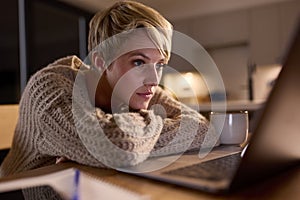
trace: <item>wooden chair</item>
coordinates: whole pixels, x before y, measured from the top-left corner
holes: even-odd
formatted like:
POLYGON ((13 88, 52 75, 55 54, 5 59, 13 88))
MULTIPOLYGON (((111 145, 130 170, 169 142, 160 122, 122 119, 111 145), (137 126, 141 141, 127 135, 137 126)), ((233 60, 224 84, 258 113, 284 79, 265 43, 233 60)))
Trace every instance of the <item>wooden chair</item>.
POLYGON ((12 104, 14 105, 0 105, 0 150, 3 149, 8 149, 11 147, 14 131, 17 122, 18 114, 18 105, 16 104, 12 104))

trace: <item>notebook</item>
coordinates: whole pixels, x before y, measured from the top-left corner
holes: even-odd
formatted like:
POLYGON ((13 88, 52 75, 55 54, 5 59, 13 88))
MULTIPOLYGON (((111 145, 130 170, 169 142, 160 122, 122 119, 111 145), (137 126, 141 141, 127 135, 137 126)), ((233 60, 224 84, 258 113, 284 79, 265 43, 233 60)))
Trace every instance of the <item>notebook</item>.
POLYGON ((147 160, 141 164, 121 171, 145 177, 213 193, 228 192, 244 187, 277 174, 291 167, 300 166, 300 147, 299 143, 300 139, 300 78, 300 32, 299 26, 285 56, 282 69, 265 104, 254 131, 248 144, 244 149, 234 146, 220 146, 215 148, 204 158, 200 158, 197 152, 192 152, 186 153, 177 158, 176 155, 155 158, 147 160), (156 166, 161 166, 154 170, 149 170, 149 172, 145 172, 146 168, 152 169, 156 166))
MULTIPOLYGON (((87 167, 70 162, 68 163, 63 163, 44 167, 32 170, 6 177, 3 177, 0 181, 0 199, 7 200, 41 199, 40 200, 46 199, 67 200, 67 199, 80 200, 106 199, 113 200, 149 200, 148 196, 140 194, 119 186, 108 182, 103 179, 95 173, 95 169, 99 173, 100 169, 87 167)), ((102 170, 101 174, 110 173, 110 170, 102 170)))

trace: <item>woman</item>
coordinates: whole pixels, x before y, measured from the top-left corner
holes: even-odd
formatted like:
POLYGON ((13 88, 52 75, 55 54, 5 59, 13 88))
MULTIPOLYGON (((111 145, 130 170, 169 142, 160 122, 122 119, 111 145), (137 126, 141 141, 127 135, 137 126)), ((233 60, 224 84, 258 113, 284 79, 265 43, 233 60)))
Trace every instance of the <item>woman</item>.
MULTIPOLYGON (((98 167, 123 167, 135 165, 142 162, 149 157, 183 152, 187 150, 201 147, 209 129, 209 123, 203 116, 172 98, 158 85, 161 78, 162 70, 170 58, 172 30, 172 25, 155 10, 139 3, 130 1, 120 1, 105 11, 97 13, 90 22, 89 45, 90 57, 87 65, 74 55, 58 60, 41 70, 31 77, 25 89, 20 102, 19 117, 15 132, 12 148, 0 168, 0 175, 3 176, 48 165, 54 164, 57 158, 62 158, 86 165, 98 167)), ((213 133, 210 145, 217 143, 213 133)))

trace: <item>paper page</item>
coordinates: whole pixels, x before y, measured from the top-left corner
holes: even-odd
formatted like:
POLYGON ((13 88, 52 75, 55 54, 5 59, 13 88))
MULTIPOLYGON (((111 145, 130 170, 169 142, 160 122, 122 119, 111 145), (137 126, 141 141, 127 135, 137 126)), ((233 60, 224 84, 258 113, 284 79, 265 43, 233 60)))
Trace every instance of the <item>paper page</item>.
POLYGON ((101 199, 118 200, 122 199, 123 200, 146 200, 150 199, 150 197, 142 195, 136 193, 107 182, 104 181, 98 178, 90 176, 90 175, 83 173, 82 172, 80 176, 79 187, 79 197, 78 199, 90 200, 91 199, 101 199))
POLYGON ((47 185, 51 186, 54 190, 58 192, 64 199, 69 200, 73 200, 76 195, 76 200, 108 199, 111 200, 146 200, 150 199, 149 197, 130 191, 125 188, 120 187, 104 181, 100 177, 85 173, 73 167, 65 169, 61 169, 55 166, 50 167, 42 169, 37 173, 29 173, 29 174, 33 176, 28 176, 28 175, 28 171, 25 176, 20 176, 16 178, 9 179, 6 181, 0 180, 0 192, 10 191, 25 188, 36 186, 47 185), (78 179, 76 182, 76 174, 79 174, 78 179), (54 169, 55 171, 50 171, 54 169))

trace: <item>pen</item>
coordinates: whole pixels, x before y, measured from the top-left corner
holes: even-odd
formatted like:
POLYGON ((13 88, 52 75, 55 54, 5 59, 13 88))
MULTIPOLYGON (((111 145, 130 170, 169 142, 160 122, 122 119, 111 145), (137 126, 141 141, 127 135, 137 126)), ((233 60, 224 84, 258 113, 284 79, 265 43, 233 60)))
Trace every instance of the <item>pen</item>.
POLYGON ((74 188, 72 200, 80 200, 79 195, 79 182, 80 172, 77 168, 75 171, 74 182, 74 188))

